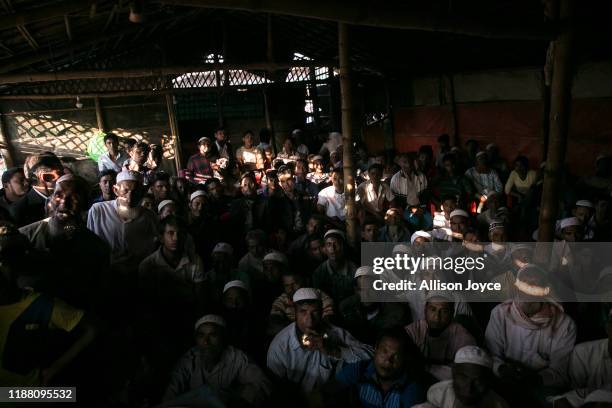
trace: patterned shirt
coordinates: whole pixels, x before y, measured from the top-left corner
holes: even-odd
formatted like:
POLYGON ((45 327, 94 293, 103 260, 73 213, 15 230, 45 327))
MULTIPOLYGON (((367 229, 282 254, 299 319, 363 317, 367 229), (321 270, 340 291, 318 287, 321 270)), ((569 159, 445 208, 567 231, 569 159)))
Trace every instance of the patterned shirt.
POLYGON ((211 160, 208 158, 198 153, 190 157, 187 163, 187 178, 191 181, 195 183, 201 182, 204 178, 209 177, 213 177, 214 173, 211 164, 211 160))
POLYGON ((501 193, 503 188, 502 184, 498 175, 496 171, 492 169, 487 173, 479 173, 474 166, 466 171, 465 175, 468 179, 472 181, 478 193, 483 194, 485 190, 501 193))
POLYGON ((395 195, 405 199, 407 205, 412 206, 418 205, 420 201, 419 198, 419 194, 427 188, 428 184, 426 176, 419 172, 417 172, 407 175, 402 171, 400 171, 393 175, 390 184, 391 190, 395 195))
POLYGON ((363 408, 394 408, 411 407, 416 404, 421 403, 425 401, 425 390, 420 384, 409 381, 405 375, 399 378, 386 393, 384 392, 378 382, 375 368, 373 360, 365 360, 353 363, 346 364, 338 374, 336 378, 342 385, 356 388, 357 395, 363 408))

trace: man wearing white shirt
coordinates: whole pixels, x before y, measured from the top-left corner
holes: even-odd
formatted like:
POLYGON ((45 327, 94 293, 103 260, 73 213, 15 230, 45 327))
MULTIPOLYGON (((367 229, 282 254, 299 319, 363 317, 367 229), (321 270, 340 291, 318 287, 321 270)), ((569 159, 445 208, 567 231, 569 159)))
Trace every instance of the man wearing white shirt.
POLYGON ((112 170, 118 173, 122 171, 122 165, 129 157, 125 152, 119 149, 119 141, 118 136, 112 133, 108 133, 104 138, 104 142, 107 152, 101 155, 98 160, 98 169, 100 173, 106 170, 112 170))
POLYGON ((560 396, 553 398, 555 407, 579 407, 586 403, 587 396, 592 392, 598 389, 612 389, 612 308, 608 314, 607 327, 608 338, 583 343, 576 345, 570 359, 569 368, 569 372, 570 382, 572 390, 560 396))
POLYGON ((570 357, 576 339, 576 325, 559 304, 549 297, 550 290, 545 271, 533 264, 527 264, 519 270, 515 284, 519 294, 512 300, 504 302, 493 309, 485 335, 485 342, 494 358, 494 371, 505 385, 508 395, 516 395, 522 402, 538 400, 546 393, 564 387, 568 384, 567 370, 570 357))
POLYGON ((294 293, 293 300, 295 307, 296 321, 289 325, 275 336, 269 348, 267 358, 267 365, 271 372, 279 378, 297 384, 305 392, 310 392, 317 387, 327 383, 341 369, 343 364, 370 358, 372 354, 371 347, 361 343, 343 329, 325 322, 322 318, 322 303, 318 294, 313 288, 301 288, 294 293))
POLYGON ((391 177, 390 187, 393 194, 403 201, 405 201, 406 206, 417 206, 420 202, 419 194, 426 189, 428 184, 426 176, 417 170, 415 166, 415 160, 407 154, 403 154, 399 156, 398 163, 401 168, 402 169, 391 177))
POLYGON ((88 213, 87 227, 108 243, 111 249, 111 266, 128 272, 136 270, 140 262, 154 251, 156 247, 157 227, 157 220, 154 213, 138 205, 142 192, 142 177, 138 172, 125 170, 117 175, 117 183, 113 188, 117 199, 93 204, 88 213))
POLYGON ((368 171, 368 180, 360 184, 357 189, 357 196, 356 200, 362 203, 366 211, 367 212, 379 218, 382 218, 385 211, 389 205, 395 198, 389 186, 381 182, 382 179, 383 169, 382 165, 376 163, 369 166, 368 171))
POLYGON ((320 191, 318 195, 317 208, 320 213, 324 214, 329 218, 343 221, 346 217, 344 189, 343 172, 343 168, 335 168, 331 176, 332 186, 327 187, 320 191))

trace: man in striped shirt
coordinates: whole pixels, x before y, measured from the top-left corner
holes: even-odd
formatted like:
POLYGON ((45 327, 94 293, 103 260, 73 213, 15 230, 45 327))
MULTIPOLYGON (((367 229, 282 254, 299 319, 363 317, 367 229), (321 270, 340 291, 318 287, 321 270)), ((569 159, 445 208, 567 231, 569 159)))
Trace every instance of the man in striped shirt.
POLYGON ((412 155, 403 154, 398 157, 398 163, 402 170, 393 175, 390 182, 391 191, 397 198, 402 208, 406 206, 417 206, 420 202, 420 194, 427 188, 428 184, 426 176, 417 170, 415 164, 415 159, 412 155))
POLYGON ((487 152, 482 151, 477 153, 475 166, 466 171, 465 176, 473 183, 476 190, 476 198, 479 199, 484 196, 486 201, 487 192, 492 192, 501 193, 503 188, 501 181, 496 171, 489 166, 488 161, 487 152))

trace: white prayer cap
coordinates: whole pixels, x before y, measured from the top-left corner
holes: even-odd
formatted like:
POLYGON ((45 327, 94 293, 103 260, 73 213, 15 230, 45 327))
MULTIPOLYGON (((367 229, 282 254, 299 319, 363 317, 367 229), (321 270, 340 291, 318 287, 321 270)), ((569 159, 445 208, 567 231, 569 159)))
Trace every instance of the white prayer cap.
POLYGON ((483 156, 484 156, 486 159, 487 155, 486 151, 480 151, 476 154, 475 158, 476 157, 477 159, 483 156))
POLYGON ((449 216, 449 219, 455 216, 461 216, 465 218, 469 218, 469 216, 467 212, 465 210, 461 209, 456 209, 452 211, 449 216))
POLYGON ((139 172, 128 170, 124 170, 119 173, 116 178, 116 183, 118 184, 124 181, 133 181, 140 182, 141 180, 141 176, 139 172))
POLYGON ((425 301, 429 301, 429 300, 437 298, 440 299, 444 299, 448 301, 449 302, 454 302, 454 299, 451 293, 444 291, 438 291, 434 290, 428 292, 425 298, 425 301))
POLYGON ((486 150, 493 149, 491 148, 495 148, 497 147, 494 143, 490 143, 486 146, 486 150))
POLYGON ((601 154, 597 156, 595 160, 595 164, 596 164, 601 160, 606 158, 608 157, 604 154, 601 154))
POLYGON ((169 204, 174 204, 174 201, 170 200, 164 200, 160 202, 158 206, 158 212, 161 212, 164 207, 169 204))
POLYGON ((295 303, 308 300, 320 301, 320 298, 318 294, 315 289, 311 288, 300 288, 294 293, 293 298, 293 302, 295 303))
POLYGON ((393 248, 392 252, 393 254, 400 253, 410 253, 410 248, 405 244, 396 244, 393 248))
POLYGON ((368 276, 373 274, 372 272, 372 268, 369 266, 362 266, 358 268, 357 269, 354 276, 355 279, 361 276, 368 276))
POLYGON ((575 205, 576 206, 591 208, 594 208, 594 206, 592 202, 588 200, 578 200, 575 205))
POLYGON ((316 155, 313 157, 312 158, 313 163, 315 161, 322 161, 324 160, 322 156, 320 155, 316 155))
POLYGON ((588 394, 584 402, 585 404, 590 403, 608 403, 612 402, 612 391, 603 389, 598 389, 588 394))
POLYGON ((492 369, 493 367, 493 360, 486 351, 481 348, 476 346, 469 345, 461 348, 457 351, 455 356, 454 363, 457 364, 467 363, 479 365, 487 368, 492 369))
POLYGON ((329 229, 324 235, 324 239, 326 239, 330 236, 338 236, 344 240, 346 239, 345 233, 342 231, 338 229, 329 229))
POLYGON ((415 232, 414 232, 411 237, 411 244, 414 244, 415 240, 419 237, 420 237, 431 240, 432 238, 431 234, 430 233, 425 231, 420 230, 415 232))
POLYGON ((216 253, 225 253, 231 256, 233 253, 233 247, 229 244, 224 242, 220 242, 215 245, 215 246, 212 252, 213 254, 216 253))
POLYGON ((206 142, 212 143, 211 139, 208 137, 202 137, 198 139, 198 144, 203 144, 201 143, 208 141, 206 142))
POLYGON ((524 294, 534 297, 545 297, 549 295, 551 290, 547 278, 546 272, 538 266, 533 264, 527 264, 519 269, 517 274, 515 283, 514 284, 517 289, 524 294))
POLYGON ((206 196, 206 195, 205 191, 201 190, 195 190, 190 196, 190 202, 194 200, 196 198, 200 196, 206 196))
POLYGON ((238 280, 235 280, 231 281, 224 285, 223 292, 224 293, 228 290, 235 287, 243 289, 248 292, 248 288, 246 284, 242 281, 238 280))
POLYGON ((222 327, 226 327, 226 323, 225 321, 221 316, 212 314, 208 314, 196 321, 195 326, 196 331, 201 325, 206 323, 215 324, 222 327))
POLYGON ((288 260, 286 256, 282 253, 277 251, 272 251, 264 256, 263 261, 275 261, 280 263, 286 266, 288 266, 288 260))
POLYGON ((581 224, 577 217, 569 217, 568 218, 562 219, 560 222, 560 229, 562 230, 565 228, 573 226, 580 226, 581 224))

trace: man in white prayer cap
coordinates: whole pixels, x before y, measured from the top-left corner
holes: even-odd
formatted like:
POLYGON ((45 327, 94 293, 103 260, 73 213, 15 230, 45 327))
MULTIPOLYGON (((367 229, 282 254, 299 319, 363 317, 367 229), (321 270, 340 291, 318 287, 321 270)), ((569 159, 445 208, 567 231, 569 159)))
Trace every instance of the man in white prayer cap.
POLYGON ((353 336, 343 329, 325 322, 322 318, 322 304, 318 293, 312 288, 301 288, 294 293, 294 299, 296 320, 278 333, 273 340, 268 350, 267 365, 271 372, 278 378, 298 385, 302 391, 308 393, 331 380, 346 362, 354 362, 371 357, 372 353, 372 348, 357 341, 353 336))
POLYGON ((515 395, 532 401, 541 399, 544 395, 552 393, 568 384, 567 372, 569 359, 576 340, 576 326, 573 320, 564 313, 563 307, 550 296, 551 289, 545 271, 533 264, 527 264, 519 270, 515 284, 518 294, 514 299, 504 302, 493 309, 485 334, 485 342, 494 358, 494 371, 501 379, 509 395, 515 395), (520 390, 520 394, 514 394, 520 390))
POLYGON ((154 213, 138 205, 143 194, 141 173, 125 170, 117 175, 116 183, 113 188, 117 199, 93 204, 88 213, 87 227, 108 243, 111 249, 111 266, 123 272, 135 271, 142 260, 156 249, 157 239, 158 223, 154 213))
POLYGON ((452 380, 442 381, 431 386, 427 394, 427 403, 414 406, 414 408, 462 408, 472 407, 505 408, 510 406, 506 401, 491 389, 491 382, 493 361, 486 351, 474 345, 470 345, 457 350, 452 368, 452 380))
POLYGON ((164 396, 165 406, 212 406, 211 399, 218 399, 227 404, 234 406, 262 406, 271 391, 271 383, 260 368, 251 361, 244 352, 228 344, 226 336, 226 322, 221 316, 209 314, 202 317, 195 324, 195 335, 196 345, 181 357, 170 377, 170 381, 164 396), (209 387, 205 392, 202 387, 209 387))

